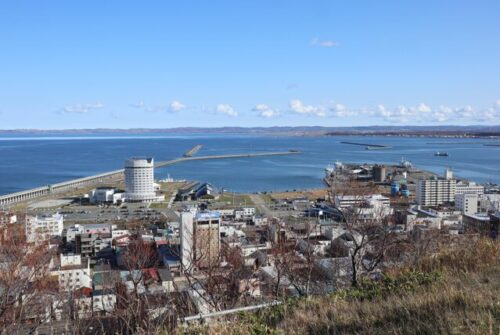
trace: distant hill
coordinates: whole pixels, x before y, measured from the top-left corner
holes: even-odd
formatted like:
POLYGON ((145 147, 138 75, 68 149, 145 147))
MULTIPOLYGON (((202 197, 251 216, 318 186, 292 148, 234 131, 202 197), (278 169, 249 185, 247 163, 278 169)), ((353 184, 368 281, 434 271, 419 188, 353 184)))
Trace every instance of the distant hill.
POLYGON ((155 129, 151 128, 115 129, 108 128, 82 129, 47 130, 43 129, 24 129, 0 130, 0 136, 61 136, 104 135, 122 135, 173 134, 222 134, 263 135, 288 136, 353 135, 374 135, 397 136, 450 136, 481 137, 500 137, 500 125, 484 126, 471 126, 377 126, 355 127, 332 127, 310 126, 284 127, 218 127, 214 128, 194 127, 162 128, 155 129))

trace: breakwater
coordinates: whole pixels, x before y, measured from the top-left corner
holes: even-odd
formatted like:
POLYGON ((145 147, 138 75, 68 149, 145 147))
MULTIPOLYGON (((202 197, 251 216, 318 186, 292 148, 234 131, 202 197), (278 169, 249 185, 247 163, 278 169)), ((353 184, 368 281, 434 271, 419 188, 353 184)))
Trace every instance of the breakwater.
MULTIPOLYGON (((0 197, 0 206, 7 206, 26 201, 35 199, 54 194, 85 187, 123 179, 123 175, 124 169, 120 169, 96 175, 44 186, 1 196, 0 197)), ((187 161, 191 161, 217 159, 224 159, 247 158, 267 156, 279 156, 296 154, 300 154, 300 151, 291 150, 289 151, 277 152, 255 153, 232 154, 226 155, 216 155, 192 157, 183 157, 171 160, 157 162, 154 168, 159 168, 187 161)))

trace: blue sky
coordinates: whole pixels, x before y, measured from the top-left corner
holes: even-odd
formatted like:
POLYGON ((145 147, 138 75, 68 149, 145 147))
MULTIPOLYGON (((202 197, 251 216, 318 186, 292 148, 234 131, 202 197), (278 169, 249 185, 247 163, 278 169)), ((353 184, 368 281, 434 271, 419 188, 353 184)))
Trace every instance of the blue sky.
POLYGON ((61 129, 110 127, 115 128, 201 126, 228 126, 323 125, 327 126, 460 124, 500 124, 500 1, 311 1, 124 1, 4 1, 0 2, 0 129, 27 128, 61 129))

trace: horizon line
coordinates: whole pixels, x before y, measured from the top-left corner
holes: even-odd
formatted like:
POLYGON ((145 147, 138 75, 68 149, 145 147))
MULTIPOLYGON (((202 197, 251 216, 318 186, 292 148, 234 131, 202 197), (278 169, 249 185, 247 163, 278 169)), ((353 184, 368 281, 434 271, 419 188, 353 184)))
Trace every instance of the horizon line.
POLYGON ((296 128, 311 129, 315 128, 324 129, 339 129, 374 128, 444 128, 448 127, 459 128, 493 128, 500 127, 500 124, 490 125, 475 124, 463 125, 444 124, 442 125, 381 125, 347 126, 324 126, 320 125, 274 126, 209 126, 205 127, 191 126, 184 126, 165 128, 142 127, 126 128, 99 127, 95 128, 18 128, 0 129, 0 132, 18 132, 41 131, 47 132, 52 131, 58 132, 61 131, 135 131, 156 131, 179 130, 185 130, 189 129, 196 130, 207 130, 230 129, 242 129, 246 130, 259 129, 291 129, 296 128))

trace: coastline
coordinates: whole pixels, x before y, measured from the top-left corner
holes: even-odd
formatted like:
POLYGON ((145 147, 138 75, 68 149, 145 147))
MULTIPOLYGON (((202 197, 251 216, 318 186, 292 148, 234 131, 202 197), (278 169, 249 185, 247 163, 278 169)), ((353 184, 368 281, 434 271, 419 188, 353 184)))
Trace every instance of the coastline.
POLYGON ((86 129, 0 129, 0 137, 7 138, 13 138, 25 136, 39 136, 43 137, 66 136, 106 136, 175 135, 234 135, 247 136, 312 137, 335 136, 356 136, 405 137, 453 138, 465 138, 500 139, 500 125, 484 126, 447 126, 399 126, 341 127, 308 126, 286 127, 210 127, 147 128, 116 129, 108 128, 86 129))

